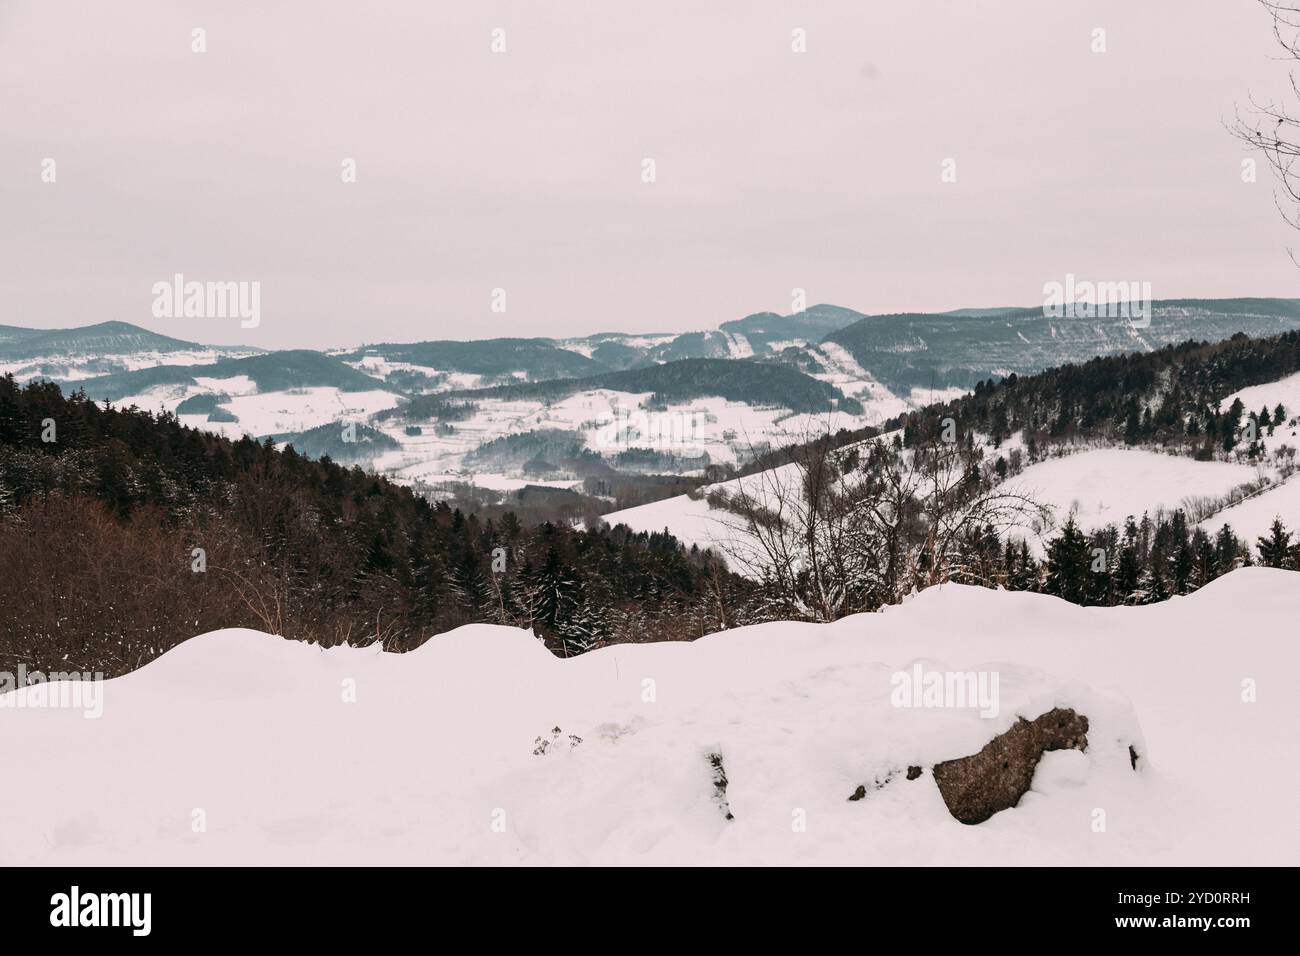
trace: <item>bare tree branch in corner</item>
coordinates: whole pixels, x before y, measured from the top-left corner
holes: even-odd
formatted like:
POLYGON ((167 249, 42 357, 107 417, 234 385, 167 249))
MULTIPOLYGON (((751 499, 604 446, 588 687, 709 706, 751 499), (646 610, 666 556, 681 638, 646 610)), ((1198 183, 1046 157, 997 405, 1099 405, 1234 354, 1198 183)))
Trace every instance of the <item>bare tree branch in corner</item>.
MULTIPOLYGON (((1300 84, 1293 69, 1288 76, 1294 101, 1290 106, 1270 99, 1258 100, 1251 94, 1249 111, 1244 115, 1238 109, 1229 129, 1238 139, 1262 151, 1280 187, 1274 194, 1275 203, 1283 219, 1293 228, 1300 230, 1300 168, 1296 165, 1300 156, 1300 84)), ((1256 0, 1269 12, 1273 22, 1273 33, 1285 59, 1300 61, 1300 5, 1269 0, 1256 0)), ((1288 247, 1288 253, 1296 264, 1300 265, 1293 250, 1288 247)))

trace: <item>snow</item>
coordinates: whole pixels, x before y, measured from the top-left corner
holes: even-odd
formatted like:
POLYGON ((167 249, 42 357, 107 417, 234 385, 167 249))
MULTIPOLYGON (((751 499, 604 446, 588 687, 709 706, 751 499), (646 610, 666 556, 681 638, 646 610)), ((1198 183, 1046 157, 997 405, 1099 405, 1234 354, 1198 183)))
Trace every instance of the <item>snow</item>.
POLYGON ((501 436, 544 430, 572 432, 585 448, 611 457, 631 449, 648 449, 685 458, 709 457, 707 463, 744 463, 755 451, 800 441, 830 425, 833 429, 861 427, 866 419, 838 412, 815 416, 796 414, 783 407, 762 407, 715 397, 703 397, 662 406, 648 405, 652 393, 631 393, 608 389, 589 389, 550 402, 534 399, 474 398, 475 412, 465 420, 454 422, 451 435, 436 435, 432 421, 416 421, 425 431, 416 437, 405 434, 406 421, 393 419, 378 426, 403 447, 374 460, 374 467, 403 482, 436 480, 436 476, 463 471, 464 455, 501 436))
MULTIPOLYGON (((553 658, 525 631, 483 625, 459 628, 404 656, 346 647, 328 650, 241 630, 219 631, 188 641, 141 670, 103 685, 103 716, 89 720, 73 709, 0 706, 7 738, 21 749, 20 781, 0 803, 0 865, 535 864, 1282 865, 1300 859, 1300 831, 1294 812, 1300 765, 1290 758, 1300 702, 1286 682, 1300 663, 1293 622, 1300 616, 1300 575, 1252 567, 1229 574, 1188 597, 1140 608, 1079 608, 1050 597, 949 585, 924 592, 900 607, 827 625, 769 624, 716 634, 696 642, 616 646, 566 661, 553 658), (1032 718, 1056 705, 1074 707, 1090 719, 1088 751, 1047 753, 1020 805, 973 827, 950 817, 929 773, 933 762, 971 754, 1020 716, 1032 718), (986 720, 973 709, 892 707, 890 676, 919 662, 926 668, 998 673, 1000 713, 986 720), (714 800, 708 753, 723 755, 731 821, 714 800), (898 776, 877 791, 872 782, 915 763, 927 769, 917 781, 898 776), (534 740, 562 727, 557 746, 536 757, 534 740), (1243 703, 1242 681, 1258 680, 1258 703, 1243 703), (863 801, 846 799, 860 783, 870 791, 863 801), (1130 743, 1141 756, 1137 771, 1129 767, 1130 743)), ((33 703, 37 687, 0 697, 33 703)))
POLYGON ((83 381, 113 372, 132 371, 164 365, 191 366, 212 364, 224 358, 238 358, 259 354, 257 349, 229 348, 205 348, 171 351, 137 351, 126 353, 55 353, 41 357, 25 358, 18 361, 0 362, 0 376, 11 373, 21 382, 37 376, 48 376, 67 381, 83 381))
POLYGON ((1214 461, 1198 461, 1189 457, 1162 454, 1139 449, 1097 448, 1043 461, 1028 467, 1008 483, 1054 509, 1058 527, 1073 510, 1080 527, 1088 531, 1113 523, 1120 527, 1129 515, 1139 518, 1145 512, 1176 509, 1186 497, 1222 495, 1257 476, 1254 466, 1214 461))
POLYGON ((661 532, 666 530, 688 547, 712 548, 736 573, 752 574, 755 569, 746 566, 744 556, 751 551, 745 519, 725 509, 711 507, 705 497, 714 492, 721 492, 733 498, 743 495, 759 503, 774 506, 781 497, 796 493, 802 476, 797 464, 788 463, 742 477, 703 486, 698 491, 699 497, 680 495, 606 514, 601 518, 612 527, 623 523, 636 532, 661 532))
POLYGON ((745 359, 753 357, 754 350, 747 337, 739 333, 722 333, 728 349, 728 357, 735 359, 745 359))
POLYGON ((968 394, 970 390, 953 386, 955 387, 931 388, 912 388, 907 400, 909 404, 917 408, 922 408, 928 405, 955 401, 968 394))
POLYGON ((824 371, 809 373, 815 378, 839 388, 846 395, 862 402, 866 424, 877 424, 912 410, 913 406, 895 395, 875 378, 855 360, 849 351, 837 343, 824 342, 808 351, 810 356, 822 363, 824 371))
POLYGON ((301 431, 336 422, 347 421, 364 422, 370 414, 396 406, 401 399, 396 394, 382 390, 343 391, 335 387, 310 387, 234 397, 223 405, 238 418, 238 427, 249 434, 262 435, 301 431))
MULTIPOLYGON (((1023 493, 1053 510, 1051 526, 1020 528, 1034 552, 1041 556, 1047 541, 1072 512, 1085 532, 1113 523, 1120 527, 1128 516, 1178 508, 1187 497, 1219 496, 1257 477, 1257 468, 1248 465, 1195 459, 1127 448, 1094 448, 1036 463, 1005 482, 1006 490, 1023 493)), ((635 531, 668 531, 688 546, 713 547, 725 558, 726 543, 740 541, 745 534, 743 520, 723 510, 710 508, 703 496, 716 489, 735 492, 735 480, 703 487, 699 500, 683 495, 603 515, 609 525, 625 524, 635 531)), ((1205 523, 1216 531, 1225 520, 1242 521, 1239 535, 1262 522, 1266 529, 1276 508, 1295 516, 1288 526, 1300 527, 1300 482, 1298 478, 1271 500, 1261 496, 1238 506, 1245 512, 1235 520, 1229 517, 1236 509, 1225 510, 1205 523)), ((747 494, 761 498, 777 494, 796 473, 794 465, 786 465, 740 479, 747 494)), ((1019 431, 996 449, 988 448, 989 461, 1024 446, 1019 431)), ((888 443, 892 432, 881 437, 888 443)))
MULTIPOLYGON (((1293 534, 1300 531, 1300 474, 1281 484, 1270 488, 1214 515, 1202 522, 1201 526, 1213 536, 1225 523, 1230 525, 1235 533, 1253 546, 1259 537, 1266 536, 1275 517, 1280 517, 1284 524, 1293 534)), ((1292 540, 1300 540, 1299 535, 1292 540)))
POLYGON ((703 549, 716 546, 719 540, 726 536, 726 522, 731 516, 725 511, 712 509, 703 498, 696 499, 686 495, 680 495, 604 515, 603 519, 611 526, 626 525, 635 532, 661 532, 667 530, 686 546, 696 545, 703 549))
POLYGON ((1300 413, 1300 373, 1296 373, 1273 382, 1247 387, 1224 398, 1220 404, 1221 409, 1227 410, 1237 398, 1243 402, 1246 413, 1257 413, 1266 406, 1271 417, 1278 403, 1284 404, 1287 420, 1295 419, 1300 413))
POLYGON ((254 383, 246 375, 228 378, 196 378, 197 385, 159 385, 114 403, 123 409, 132 405, 153 412, 173 412, 186 397, 217 392, 232 396, 221 405, 238 419, 233 422, 209 422, 206 414, 179 415, 182 424, 234 438, 244 435, 261 436, 308 430, 329 423, 347 421, 363 422, 373 413, 397 406, 401 397, 385 390, 346 391, 330 386, 298 388, 278 391, 258 392, 254 383))

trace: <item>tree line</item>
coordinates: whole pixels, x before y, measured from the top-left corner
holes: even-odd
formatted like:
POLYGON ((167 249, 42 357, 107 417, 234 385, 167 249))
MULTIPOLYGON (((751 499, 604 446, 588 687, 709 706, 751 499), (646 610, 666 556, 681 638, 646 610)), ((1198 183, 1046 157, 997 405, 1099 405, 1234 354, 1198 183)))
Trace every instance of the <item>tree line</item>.
POLYGON ((757 605, 753 585, 726 570, 714 555, 686 548, 668 534, 636 534, 625 528, 577 528, 550 521, 526 527, 510 512, 488 519, 435 502, 378 476, 245 437, 235 441, 183 426, 174 417, 100 404, 41 381, 20 388, 11 377, 0 378, 0 592, 5 610, 0 628, 0 668, 25 659, 29 667, 59 663, 117 674, 133 669, 189 636, 223 627, 250 627, 325 645, 379 641, 388 649, 404 650, 464 623, 485 622, 530 627, 558 655, 572 654, 609 642, 688 639, 747 618, 746 608, 757 605))

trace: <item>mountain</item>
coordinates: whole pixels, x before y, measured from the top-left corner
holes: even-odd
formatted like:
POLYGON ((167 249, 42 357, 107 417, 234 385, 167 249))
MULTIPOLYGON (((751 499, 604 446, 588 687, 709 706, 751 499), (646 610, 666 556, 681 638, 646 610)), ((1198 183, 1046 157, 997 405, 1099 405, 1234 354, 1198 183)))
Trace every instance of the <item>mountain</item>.
POLYGON ((1150 327, 1137 329, 1125 318, 1044 318, 1042 308, 967 310, 944 314, 914 313, 868 316, 847 327, 827 335, 823 341, 840 345, 865 369, 891 390, 906 397, 915 389, 969 389, 982 380, 1016 374, 1023 375, 1101 355, 1151 350, 1188 340, 1216 342, 1239 332, 1255 337, 1300 328, 1300 299, 1240 299, 1214 300, 1180 299, 1154 301, 1150 327))
POLYGON ((67 382, 96 378, 161 365, 199 365, 212 363, 220 359, 261 354, 262 349, 240 346, 207 346, 158 334, 128 323, 113 321, 78 328, 50 330, 0 326, 0 374, 12 374, 20 381, 43 378, 67 382))
POLYGON ((865 318, 864 314, 854 310, 827 304, 817 304, 802 312, 784 316, 770 312, 756 313, 737 320, 722 323, 719 327, 721 331, 744 335, 752 342, 770 343, 775 340, 804 339, 810 341, 817 341, 834 332, 847 327, 865 318))
POLYGON ((441 340, 413 343, 375 343, 359 349, 333 353, 346 362, 387 372, 395 365, 408 365, 435 384, 450 375, 474 375, 483 380, 472 384, 480 387, 518 380, 533 382, 561 378, 576 378, 687 359, 740 359, 773 355, 790 346, 811 343, 862 318, 862 313, 830 305, 816 305, 801 313, 785 316, 763 312, 723 324, 716 330, 640 334, 607 332, 565 339, 533 338, 504 338, 468 341, 441 340))
POLYGON ((0 362, 15 362, 48 356, 105 355, 125 355, 141 352, 203 351, 207 346, 162 335, 125 322, 109 321, 78 328, 43 330, 0 326, 0 362))

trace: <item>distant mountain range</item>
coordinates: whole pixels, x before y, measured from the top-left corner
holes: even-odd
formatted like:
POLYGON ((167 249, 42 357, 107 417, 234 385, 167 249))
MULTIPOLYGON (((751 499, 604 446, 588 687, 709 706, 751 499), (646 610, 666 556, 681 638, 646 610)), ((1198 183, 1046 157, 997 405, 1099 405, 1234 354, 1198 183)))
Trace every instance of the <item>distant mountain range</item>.
POLYGON ((178 414, 186 423, 228 435, 293 436, 314 448, 336 447, 329 433, 341 420, 379 430, 354 453, 376 456, 374 464, 405 480, 474 476, 475 449, 513 433, 563 434, 606 461, 741 464, 756 448, 787 441, 787 421, 797 415, 835 413, 845 428, 873 426, 936 399, 953 398, 983 380, 1030 374, 1102 355, 1148 351, 1187 341, 1219 341, 1240 333, 1255 338, 1300 328, 1300 299, 1156 300, 1148 327, 1136 328, 1123 318, 1046 318, 1042 308, 968 308, 945 313, 868 314, 824 303, 792 315, 755 313, 710 331, 634 333, 608 332, 573 338, 520 338, 375 344, 353 349, 269 351, 248 347, 209 346, 165 336, 119 321, 56 331, 0 326, 0 374, 50 379, 90 397, 178 414))

